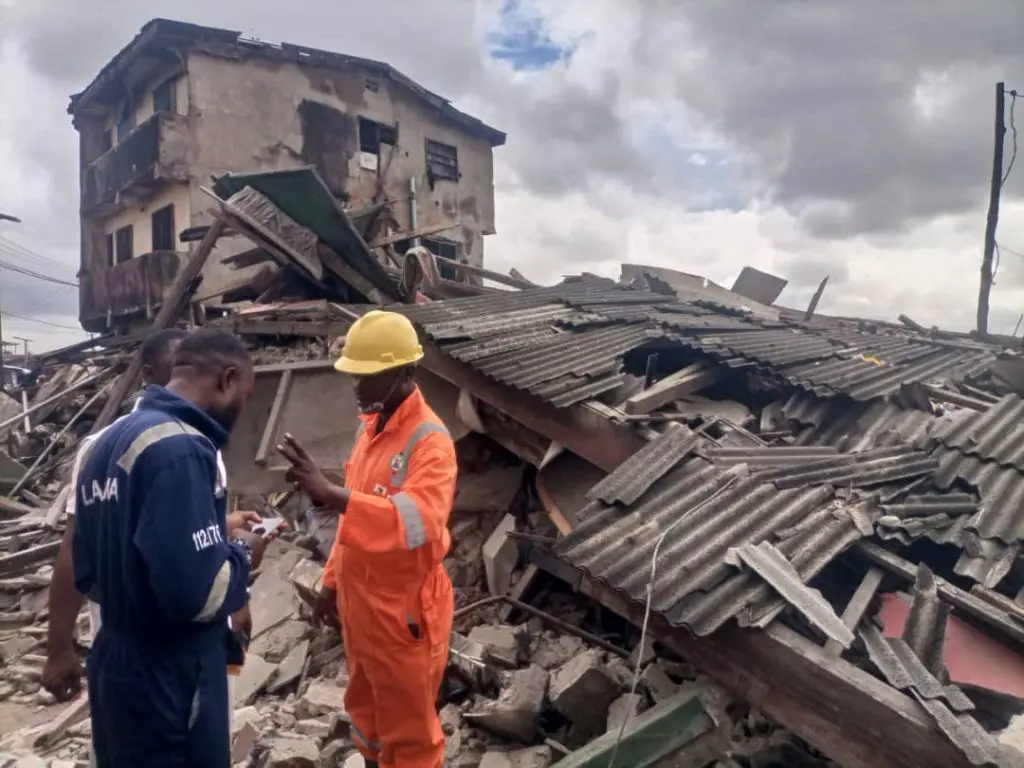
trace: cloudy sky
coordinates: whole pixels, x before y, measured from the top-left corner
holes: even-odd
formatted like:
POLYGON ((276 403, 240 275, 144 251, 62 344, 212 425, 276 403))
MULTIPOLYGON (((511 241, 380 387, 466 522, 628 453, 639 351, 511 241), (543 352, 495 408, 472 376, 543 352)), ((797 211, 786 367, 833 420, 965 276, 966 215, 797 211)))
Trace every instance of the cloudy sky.
MULTIPOLYGON (((385 60, 510 135, 496 154, 498 234, 487 241, 485 258, 493 269, 517 268, 538 282, 585 270, 615 276, 622 261, 662 265, 704 275, 727 285, 748 264, 790 279, 781 302, 802 308, 823 276, 831 277, 820 311, 892 319, 902 311, 923 323, 968 330, 973 324, 992 153, 994 86, 1000 79, 1024 92, 1024 4, 1017 0, 986 0, 983 14, 973 4, 949 0, 830 2, 713 0, 378 0, 374 2, 199 0, 0 0, 0 211, 21 216, 22 225, 0 224, 0 290, 5 334, 31 337, 40 349, 76 340, 76 289, 12 271, 9 265, 73 282, 78 251, 76 137, 65 111, 68 95, 84 87, 103 63, 149 19, 158 16, 235 29, 264 40, 293 42, 385 60)), ((993 295, 992 330, 1011 332, 1024 308, 1024 156, 1006 180, 998 239, 1002 252, 993 295)), ((1024 129, 1024 96, 1016 115, 1024 129)))

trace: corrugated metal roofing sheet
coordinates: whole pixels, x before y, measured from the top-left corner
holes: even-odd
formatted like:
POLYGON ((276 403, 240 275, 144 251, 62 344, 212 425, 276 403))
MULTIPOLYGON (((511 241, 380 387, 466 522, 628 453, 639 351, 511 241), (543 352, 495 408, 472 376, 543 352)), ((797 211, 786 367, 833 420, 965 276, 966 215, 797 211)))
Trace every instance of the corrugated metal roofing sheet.
POLYGON ((618 471, 606 477, 588 492, 587 499, 591 501, 600 501, 610 505, 617 503, 628 505, 633 503, 670 470, 685 461, 700 442, 700 436, 683 425, 673 425, 659 437, 649 442, 621 466, 618 471))
MULTIPOLYGON (((640 602, 645 598, 655 548, 658 553, 652 608, 677 626, 687 626, 700 635, 707 635, 735 616, 742 624, 765 625, 787 605, 762 579, 726 564, 728 549, 769 541, 790 561, 805 584, 831 560, 872 529, 858 530, 854 515, 841 503, 832 504, 833 488, 827 485, 781 491, 736 468, 724 471, 697 457, 669 471, 631 505, 610 505, 593 500, 578 514, 579 526, 556 546, 557 553, 570 563, 640 602)), ((626 487, 632 480, 622 467, 609 478, 612 485, 626 487)))
POLYGON ((948 448, 955 449, 968 456, 973 456, 1005 466, 1013 466, 1024 472, 1024 400, 1014 394, 1004 397, 986 411, 970 413, 957 421, 950 420, 942 423, 936 431, 934 437, 948 448))
POLYGON ((907 446, 893 445, 856 453, 846 453, 796 466, 787 466, 759 471, 756 475, 760 481, 771 482, 780 489, 793 488, 826 483, 838 486, 853 487, 869 487, 913 479, 934 473, 938 466, 937 459, 907 446))

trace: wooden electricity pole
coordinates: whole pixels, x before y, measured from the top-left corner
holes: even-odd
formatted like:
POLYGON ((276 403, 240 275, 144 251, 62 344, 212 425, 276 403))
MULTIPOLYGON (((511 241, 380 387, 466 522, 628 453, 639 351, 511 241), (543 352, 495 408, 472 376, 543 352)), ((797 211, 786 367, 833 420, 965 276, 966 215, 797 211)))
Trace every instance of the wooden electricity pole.
POLYGON ((984 241, 983 261, 981 267, 979 293, 977 309, 977 332, 982 335, 987 334, 990 296, 993 279, 993 270, 1003 171, 1003 152, 1005 132, 1004 118, 1005 108, 1005 84, 1000 82, 996 84, 996 110, 994 134, 994 148, 989 201, 984 241))

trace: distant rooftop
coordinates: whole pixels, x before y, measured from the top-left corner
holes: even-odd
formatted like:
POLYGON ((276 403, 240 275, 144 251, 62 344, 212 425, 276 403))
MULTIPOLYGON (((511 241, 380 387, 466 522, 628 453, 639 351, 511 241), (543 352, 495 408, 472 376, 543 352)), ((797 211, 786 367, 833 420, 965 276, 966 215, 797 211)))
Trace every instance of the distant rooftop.
POLYGON ((244 38, 241 32, 197 25, 165 19, 154 19, 145 24, 133 40, 115 55, 84 90, 71 96, 68 108, 69 114, 77 114, 89 105, 113 95, 120 79, 129 71, 138 73, 142 64, 158 64, 168 51, 202 44, 234 48, 238 54, 298 64, 345 69, 359 68, 388 79, 406 88, 439 112, 440 116, 472 134, 488 140, 493 147, 505 144, 506 134, 457 109, 446 99, 420 85, 385 62, 321 50, 287 43, 275 44, 244 38))

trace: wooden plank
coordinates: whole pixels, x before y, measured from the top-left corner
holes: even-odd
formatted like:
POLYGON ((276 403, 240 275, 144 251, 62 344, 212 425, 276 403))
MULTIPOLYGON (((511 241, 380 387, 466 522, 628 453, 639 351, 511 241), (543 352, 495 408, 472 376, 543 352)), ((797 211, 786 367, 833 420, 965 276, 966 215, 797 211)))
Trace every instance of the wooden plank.
POLYGON ((371 248, 378 248, 388 246, 405 240, 424 237, 461 226, 462 222, 458 222, 444 223, 431 225, 404 232, 401 232, 375 239, 367 244, 371 248))
MULTIPOLYGON (((619 728, 613 729, 557 762, 560 768, 607 768, 615 754, 614 764, 623 768, 645 768, 672 754, 674 761, 682 760, 685 755, 679 753, 689 744, 716 727, 715 720, 705 709, 699 695, 699 689, 691 688, 656 705, 648 711, 630 719, 621 733, 619 728)), ((705 763, 679 762, 679 764, 703 765, 705 763)))
POLYGON ((539 287, 532 283, 521 281, 513 277, 509 276, 483 268, 455 261, 445 260, 443 264, 456 270, 456 271, 490 280, 497 283, 511 287, 521 289, 526 289, 539 287))
MULTIPOLYGON (((219 219, 215 219, 194 253, 188 262, 175 278, 166 295, 149 329, 150 333, 165 329, 173 322, 185 301, 195 291, 196 281, 224 229, 224 223, 219 219)), ((108 426, 115 418, 123 402, 136 383, 141 372, 142 364, 140 347, 134 354, 127 369, 118 379, 104 408, 95 422, 92 431, 96 432, 108 426)))
POLYGON ((40 511, 36 508, 32 507, 15 500, 4 497, 0 497, 0 519, 10 519, 35 514, 40 511))
MULTIPOLYGON (((1024 625, 1019 624, 1003 611, 980 598, 951 584, 936 574, 935 579, 939 596, 954 607, 966 613, 996 629, 1013 642, 1014 647, 1019 650, 1024 650, 1024 625)), ((915 582, 917 569, 914 564, 874 543, 862 540, 854 546, 853 551, 865 556, 869 561, 885 570, 903 577, 909 583, 915 582)))
POLYGON ((980 412, 988 411, 992 404, 969 396, 947 390, 931 385, 924 385, 924 388, 930 398, 937 401, 960 406, 980 412))
MULTIPOLYGON (((843 624, 851 630, 855 630, 882 582, 885 573, 879 568, 870 567, 846 607, 841 617, 843 624)), ((826 654, 831 657, 838 657, 843 649, 842 644, 830 639, 825 646, 826 654)))
POLYGON ((294 372, 293 368, 282 372, 269 415, 254 458, 255 463, 260 466, 265 466, 272 441, 273 441, 279 426, 286 402, 290 393, 294 372))
POLYGON ((311 372, 332 370, 334 368, 335 360, 316 360, 279 363, 265 365, 255 366, 254 370, 256 375, 261 375, 283 373, 288 371, 297 372, 311 372))
POLYGON ((0 576, 16 572, 22 569, 47 560, 55 556, 60 546, 60 540, 36 546, 10 555, 0 556, 0 576))
POLYGON ((43 748, 53 745, 63 737, 67 731, 85 719, 90 714, 89 702, 87 694, 82 694, 80 698, 70 703, 53 722, 44 729, 34 740, 33 746, 37 748, 43 748))
POLYGON ((623 410, 629 415, 646 414, 686 395, 695 393, 716 382, 720 377, 719 371, 699 363, 687 367, 667 376, 649 388, 634 395, 626 400, 623 410))
POLYGON ((32 414, 44 408, 59 402, 67 398, 73 393, 86 386, 96 383, 109 374, 109 370, 102 370, 94 375, 84 378, 50 397, 34 405, 27 410, 21 412, 15 416, 0 423, 0 431, 15 424, 24 417, 32 414))

